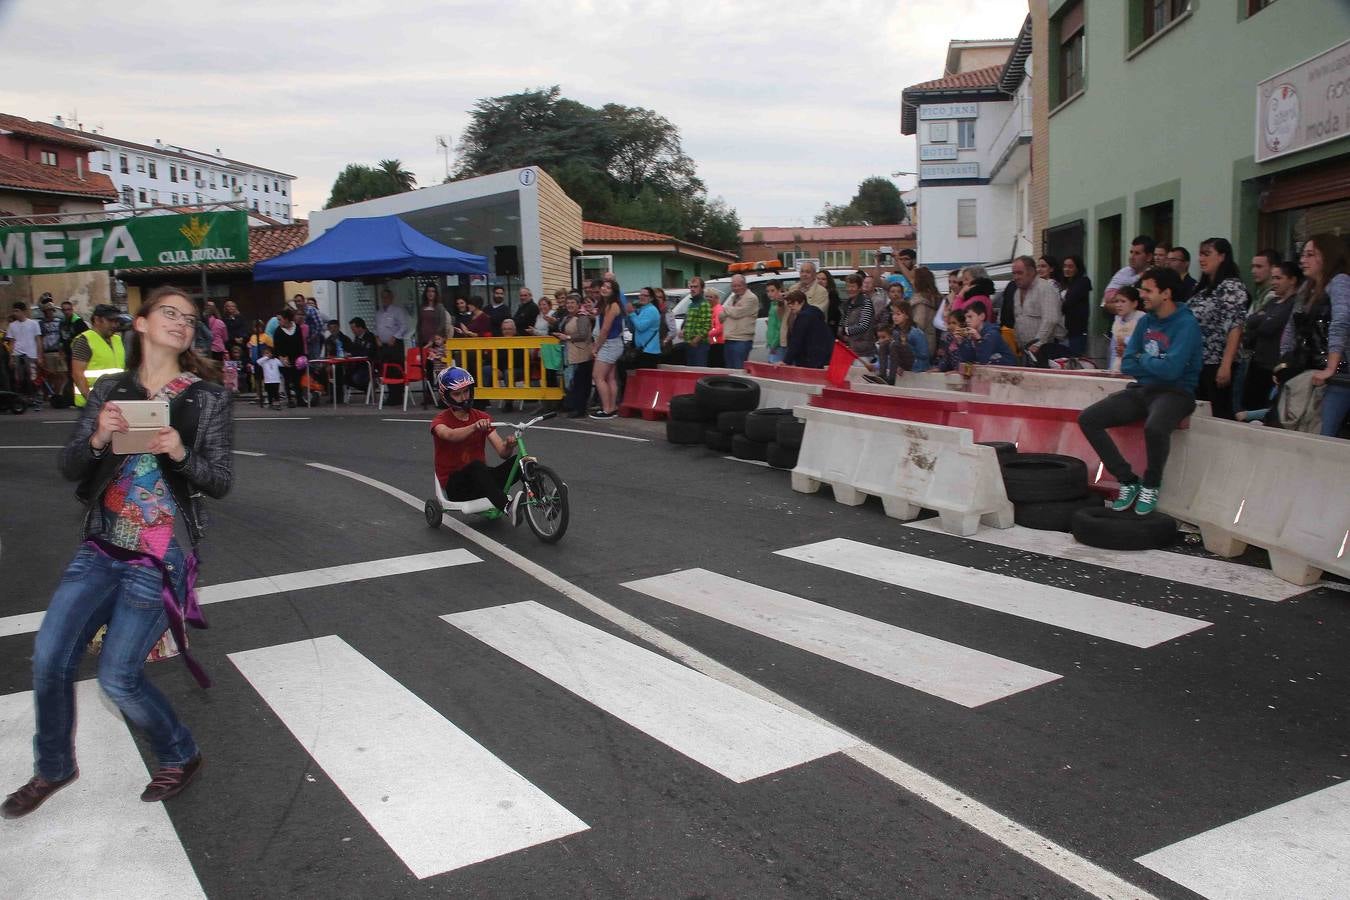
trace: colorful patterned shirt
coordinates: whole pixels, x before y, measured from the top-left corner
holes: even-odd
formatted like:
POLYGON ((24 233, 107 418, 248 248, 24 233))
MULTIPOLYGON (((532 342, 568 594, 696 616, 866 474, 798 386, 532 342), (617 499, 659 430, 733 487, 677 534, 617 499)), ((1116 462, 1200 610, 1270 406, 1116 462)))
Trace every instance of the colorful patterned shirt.
POLYGON ((1203 289, 1197 288, 1186 303, 1202 329, 1202 365, 1221 365, 1229 332, 1234 328, 1241 328, 1245 322, 1248 299, 1246 290, 1240 279, 1228 278, 1216 285, 1203 289))
POLYGON ((697 302, 691 302, 687 310, 682 332, 685 341, 700 340, 707 340, 712 326, 712 305, 704 298, 700 297, 697 302))
MULTIPOLYGON (((178 510, 173 496, 160 468, 158 458, 152 454, 129 455, 123 462, 118 474, 103 494, 104 539, 117 546, 163 559, 173 539, 174 525, 178 510)), ((182 373, 161 388, 152 399, 172 400, 200 378, 190 373, 182 373)))

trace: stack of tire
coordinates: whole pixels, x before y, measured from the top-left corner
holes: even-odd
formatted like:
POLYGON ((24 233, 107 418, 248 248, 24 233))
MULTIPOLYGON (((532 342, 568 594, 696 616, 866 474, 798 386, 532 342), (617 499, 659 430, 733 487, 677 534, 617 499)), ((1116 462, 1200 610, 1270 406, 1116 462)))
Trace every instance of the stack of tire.
POLYGON ((1058 454, 1036 453, 1018 453, 1014 445, 1000 442, 983 442, 995 447, 1009 500, 1013 502, 1015 524, 1034 529, 1072 533, 1078 542, 1098 548, 1121 550, 1158 549, 1175 541, 1177 530, 1176 521, 1156 511, 1142 517, 1132 511, 1114 512, 1089 490, 1085 463, 1077 458, 1058 454))
POLYGON ((757 409, 760 397, 759 385, 752 380, 734 376, 706 376, 696 383, 694 394, 672 397, 666 428, 668 441, 679 444, 703 444, 712 450, 742 459, 764 461, 778 468, 795 468, 804 425, 795 420, 788 409, 757 409))

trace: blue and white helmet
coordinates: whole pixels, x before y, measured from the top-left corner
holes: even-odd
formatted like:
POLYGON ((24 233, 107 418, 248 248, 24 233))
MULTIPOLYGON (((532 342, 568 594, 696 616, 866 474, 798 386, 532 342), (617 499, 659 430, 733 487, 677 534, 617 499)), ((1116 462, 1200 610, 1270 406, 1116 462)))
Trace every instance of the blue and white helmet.
POLYGON ((454 409, 467 410, 473 406, 475 379, 471 373, 459 366, 453 366, 442 371, 437 380, 440 393, 442 398, 447 405, 454 409), (462 390, 469 387, 469 394, 466 400, 457 402, 450 396, 454 392, 462 390))

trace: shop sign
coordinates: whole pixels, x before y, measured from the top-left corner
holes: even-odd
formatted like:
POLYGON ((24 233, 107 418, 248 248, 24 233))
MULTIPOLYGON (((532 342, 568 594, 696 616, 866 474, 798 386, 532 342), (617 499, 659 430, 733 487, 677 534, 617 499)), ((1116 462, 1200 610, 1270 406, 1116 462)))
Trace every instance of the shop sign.
POLYGON ((1338 139, 1350 134, 1350 40, 1315 57, 1267 79, 1258 85, 1256 117, 1256 161, 1262 162, 1338 139))
POLYGON ((977 118, 979 113, 979 102, 959 103, 927 104, 919 106, 919 119, 923 120, 938 119, 970 119, 977 118))
POLYGON ((952 145, 930 145, 920 147, 920 160, 954 160, 958 158, 957 148, 952 145))
POLYGON ((10 276, 170 266, 200 266, 208 263, 249 262, 247 215, 243 210, 180 215, 153 215, 97 222, 0 228, 0 275, 10 276))
POLYGON ((923 181, 979 178, 979 164, 975 162, 960 163, 925 165, 919 166, 919 177, 923 181))

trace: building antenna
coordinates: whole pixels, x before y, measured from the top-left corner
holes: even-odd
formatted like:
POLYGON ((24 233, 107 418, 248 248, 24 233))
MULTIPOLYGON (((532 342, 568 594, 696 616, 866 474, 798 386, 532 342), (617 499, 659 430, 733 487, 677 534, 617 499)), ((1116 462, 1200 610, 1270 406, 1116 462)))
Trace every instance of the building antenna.
POLYGON ((451 135, 437 135, 435 139, 438 150, 443 156, 444 160, 445 174, 447 182, 450 178, 451 146, 451 135))

